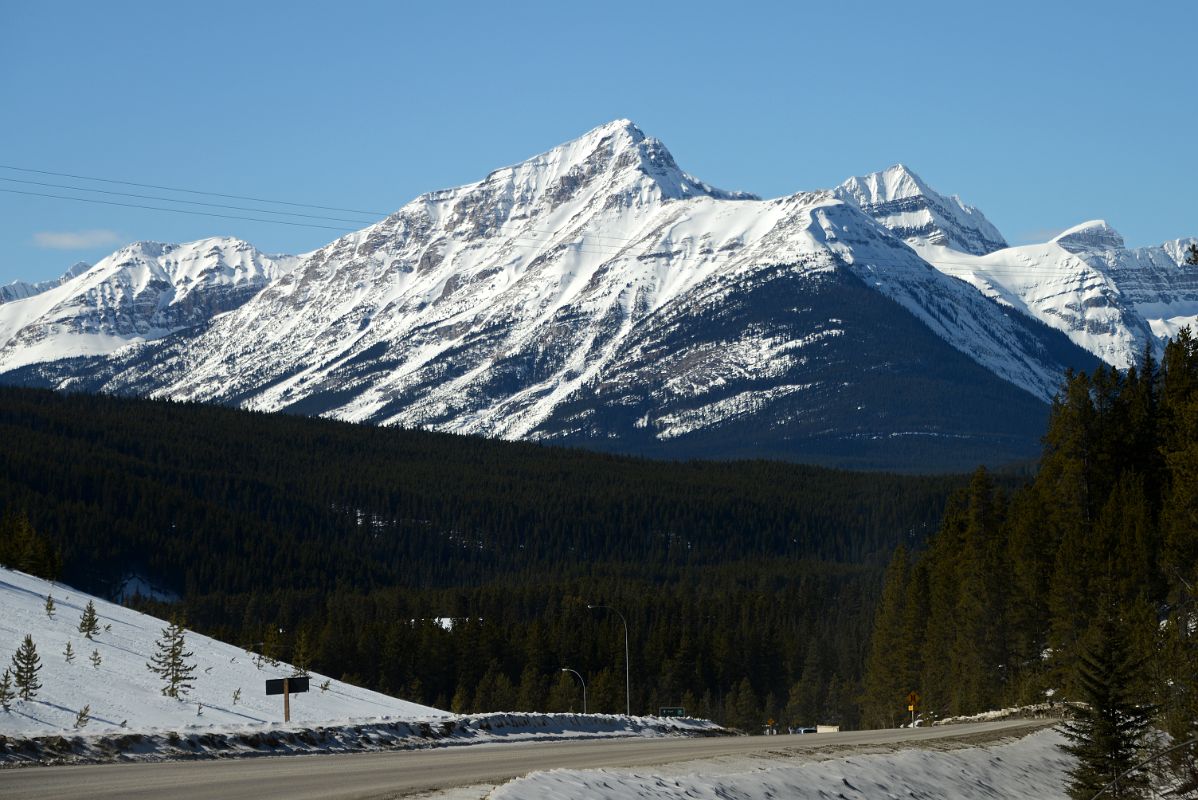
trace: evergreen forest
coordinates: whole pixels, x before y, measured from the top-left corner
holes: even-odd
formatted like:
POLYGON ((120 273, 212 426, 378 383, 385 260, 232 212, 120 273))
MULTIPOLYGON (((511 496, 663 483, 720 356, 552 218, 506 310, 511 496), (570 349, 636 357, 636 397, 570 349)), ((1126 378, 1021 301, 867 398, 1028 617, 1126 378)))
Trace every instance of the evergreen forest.
POLYGON ((624 710, 623 626, 618 616, 587 604, 612 605, 629 621, 633 712, 675 706, 755 731, 767 720, 857 726, 863 664, 885 564, 898 543, 918 549, 937 525, 949 496, 968 478, 846 472, 779 462, 667 462, 542 446, 189 404, 0 387, 0 561, 113 598, 131 576, 160 590, 129 601, 166 619, 182 613, 191 628, 415 701, 453 710, 581 710, 581 694, 566 666, 587 676, 589 711, 624 710))
POLYGON ((1181 742, 1198 736, 1198 376, 1198 342, 1187 329, 1168 345, 1159 365, 1147 352, 1137 368, 1070 375, 1054 403, 1039 468, 1034 478, 1011 493, 982 469, 950 499, 943 521, 925 549, 898 546, 888 568, 872 634, 864 681, 862 724, 869 726, 894 726, 906 715, 905 698, 912 690, 921 697, 921 713, 930 717, 966 714, 1012 705, 1075 702, 1104 691, 1125 709, 1152 710, 1153 722, 1181 742))

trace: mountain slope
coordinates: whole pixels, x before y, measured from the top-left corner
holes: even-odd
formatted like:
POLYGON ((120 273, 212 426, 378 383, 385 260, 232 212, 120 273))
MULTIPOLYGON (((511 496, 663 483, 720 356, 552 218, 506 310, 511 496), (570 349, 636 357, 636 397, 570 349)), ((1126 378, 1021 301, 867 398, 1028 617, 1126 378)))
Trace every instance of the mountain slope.
MULTIPOLYGON (((1096 220, 1073 227, 1046 243, 1013 247, 978 257, 930 243, 913 245, 924 258, 946 273, 968 282, 988 296, 1065 333, 1071 340, 1113 366, 1125 368, 1137 363, 1148 346, 1159 356, 1164 339, 1175 335, 1182 326, 1198 324, 1198 269, 1179 264, 1168 247, 1127 249, 1121 236, 1102 220, 1096 220)), ((1175 249, 1180 253, 1185 240, 1177 240, 1175 249)))
POLYGON ((841 432, 840 440, 908 436, 993 437, 995 425, 978 410, 997 394, 985 372, 1027 393, 1032 402, 1012 402, 1023 452, 1032 453, 1045 406, 1067 367, 1089 367, 1094 361, 1054 332, 1006 309, 932 268, 875 217, 885 203, 923 197, 916 218, 899 215, 909 236, 931 224, 947 242, 969 241, 980 251, 1002 240, 979 212, 935 194, 905 169, 854 184, 860 191, 802 193, 770 201, 716 189, 683 172, 662 144, 621 119, 515 166, 495 171, 477 183, 421 196, 390 217, 312 253, 237 308, 178 334, 108 355, 11 369, 5 380, 238 405, 508 438, 638 442, 635 449, 669 450, 680 438, 674 416, 683 414, 689 442, 725 440, 730 417, 760 416, 764 430, 796 458, 804 458, 800 428, 834 432, 841 388, 818 376, 818 348, 804 349, 852 326, 837 353, 864 395, 917 397, 921 368, 963 356, 980 383, 956 380, 952 393, 962 409, 950 426, 930 407, 881 408, 873 423, 841 432), (651 374, 661 384, 634 436, 628 433, 614 388, 631 385, 651 374), (933 334, 918 353, 910 342, 891 347, 884 371, 864 345, 873 330, 906 329, 913 321, 933 334), (838 315, 803 312, 834 284, 841 293, 873 292, 869 315, 837 302, 838 315), (596 401, 586 434, 576 422, 581 397, 596 401), (790 397, 784 416, 773 417, 780 396, 790 397), (817 381, 819 393, 795 389, 817 381))
POLYGON ((1001 234, 978 209, 966 204, 957 196, 947 197, 936 192, 906 166, 899 164, 882 171, 848 179, 835 190, 838 197, 853 203, 905 241, 939 245, 976 255, 983 255, 1008 246, 1001 234))
POLYGON ((25 295, 0 307, 0 371, 28 364, 82 355, 107 354, 131 343, 156 339, 209 320, 213 316, 238 306, 295 263, 292 257, 266 257, 246 242, 229 238, 213 238, 180 245, 140 242, 125 247, 92 266, 76 265, 58 281, 30 286, 25 295))

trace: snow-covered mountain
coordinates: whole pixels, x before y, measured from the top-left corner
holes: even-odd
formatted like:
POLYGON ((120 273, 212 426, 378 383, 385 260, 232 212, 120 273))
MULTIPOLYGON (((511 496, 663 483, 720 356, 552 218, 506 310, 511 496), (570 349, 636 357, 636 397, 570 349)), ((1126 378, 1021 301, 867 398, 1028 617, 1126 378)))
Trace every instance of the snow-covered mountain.
POLYGON ((180 245, 140 242, 124 247, 91 267, 79 263, 57 281, 23 285, 0 310, 0 370, 76 356, 108 354, 128 344, 156 339, 208 321, 213 315, 236 308, 298 262, 297 256, 266 257, 247 243, 233 238, 213 238, 180 245))
POLYGON ((71 280, 90 269, 91 265, 85 262, 78 262, 71 267, 59 278, 32 283, 17 280, 11 283, 0 286, 0 304, 24 299, 49 290, 61 285, 71 280))
POLYGON ((1005 245, 1000 234, 974 208, 934 192, 904 167, 852 180, 837 189, 766 200, 716 189, 682 171, 662 143, 622 119, 475 183, 421 196, 386 219, 308 255, 251 296, 193 327, 168 326, 126 339, 136 345, 88 359, 53 345, 59 333, 40 325, 42 352, 11 335, 13 312, 0 306, 0 368, 8 381, 205 401, 495 436, 569 442, 626 451, 713 456, 765 455, 917 467, 926 459, 915 451, 959 454, 961 462, 1032 455, 1049 399, 1067 367, 1091 367, 1093 358, 1027 315, 1016 313, 927 264, 907 243, 938 242, 981 254, 1005 245))
POLYGON ((905 241, 937 245, 976 255, 982 255, 1006 247, 1007 243, 999 232, 978 209, 966 204, 957 196, 947 197, 936 192, 906 166, 899 164, 882 171, 848 179, 835 190, 837 196, 856 205, 905 241))
MULTIPOLYGON (((42 687, 33 700, 14 700, 10 712, 0 711, 0 734, 23 735, 54 733, 73 728, 78 711, 88 705, 91 713, 86 731, 144 732, 149 729, 216 728, 282 720, 282 697, 265 695, 264 680, 295 674, 290 664, 255 662, 253 655, 238 647, 188 631, 184 638, 195 665, 193 688, 183 700, 163 696, 161 679, 146 667, 167 622, 61 585, 0 567, 0 672, 27 634, 32 637, 42 663, 38 676, 42 687), (88 601, 94 602, 103 631, 90 640, 78 631, 80 617, 88 601), (45 601, 52 596, 55 608, 53 619, 45 611, 45 601), (69 642, 75 657, 69 663, 64 654, 69 642)), ((310 693, 295 695, 290 706, 294 722, 328 722, 387 716, 445 716, 445 712, 329 679, 327 690, 318 688, 327 678, 313 673, 310 693)))
POLYGON ((1126 368, 1138 362, 1148 346, 1158 355, 1165 339, 1175 335, 1182 326, 1198 327, 1198 269, 1180 264, 1188 240, 1178 240, 1161 247, 1127 249, 1121 236, 1105 222, 1098 219, 1075 226, 1046 243, 1013 247, 976 257, 935 243, 912 243, 918 253, 943 271, 967 282, 989 296, 1065 333, 1072 341, 1116 367, 1126 368))

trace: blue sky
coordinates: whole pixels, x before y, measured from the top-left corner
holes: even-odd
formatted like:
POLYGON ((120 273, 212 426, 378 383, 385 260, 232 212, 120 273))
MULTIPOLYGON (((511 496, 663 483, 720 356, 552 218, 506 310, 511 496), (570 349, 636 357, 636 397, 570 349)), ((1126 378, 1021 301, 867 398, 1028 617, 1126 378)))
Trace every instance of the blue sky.
MULTIPOLYGON (((542 3, 24 3, 0 1, 0 164, 329 206, 391 212, 421 192, 467 182, 622 116, 664 141, 684 169, 717 186, 773 196, 822 187, 902 161, 945 193, 958 193, 985 212, 1013 243, 1035 240, 1088 218, 1105 218, 1135 246, 1198 233, 1198 52, 1198 3, 1015 2, 657 3, 652 2, 542 3)), ((76 203, 0 192, 0 282, 53 278, 77 260, 95 261, 128 240, 186 241, 212 235, 239 235, 269 252, 302 252, 336 238, 333 231, 76 203)), ((66 193, 11 181, 79 182, 0 169, 0 189, 66 193)), ((105 189, 152 194, 147 190, 109 185, 105 189)))

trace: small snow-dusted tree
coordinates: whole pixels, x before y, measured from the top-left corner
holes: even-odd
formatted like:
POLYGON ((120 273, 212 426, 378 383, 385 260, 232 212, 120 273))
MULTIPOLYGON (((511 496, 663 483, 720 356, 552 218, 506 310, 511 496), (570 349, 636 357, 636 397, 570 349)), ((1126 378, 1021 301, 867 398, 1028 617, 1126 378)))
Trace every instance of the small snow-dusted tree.
POLYGON ((327 679, 321 683, 319 687, 321 692, 323 693, 328 691, 330 687, 330 679, 327 679))
POLYGON ((85 706, 78 711, 75 719, 74 726, 75 729, 79 729, 85 727, 90 720, 90 705, 85 703, 85 706))
POLYGON ((301 630, 295 640, 292 659, 295 676, 308 676, 310 664, 310 647, 306 630, 301 630))
POLYGON ((78 628, 79 632, 84 634, 89 640, 101 630, 97 613, 93 601, 89 601, 82 614, 78 628))
POLYGON ((195 654, 186 650, 183 625, 175 618, 162 633, 156 644, 157 650, 147 665, 148 669, 163 679, 162 695, 177 698, 188 693, 193 687, 190 682, 193 678, 196 665, 187 661, 195 654))
POLYGON ((75 657, 75 653, 71 641, 68 641, 64 650, 64 655, 65 659, 68 664, 73 663, 75 657))
POLYGON ((236 706, 239 702, 241 697, 241 688, 239 687, 234 690, 232 697, 232 704, 236 706))
POLYGON ((89 659, 94 669, 98 669, 102 662, 102 659, 97 649, 94 649, 89 659))
POLYGON ((48 618, 53 619, 56 611, 56 606, 52 596, 48 594, 46 598, 44 606, 45 612, 48 618))
POLYGON ((37 693, 42 687, 37 675, 42 666, 31 635, 26 634, 22 643, 12 658, 13 679, 19 695, 22 700, 31 700, 35 698, 37 693))
POLYGON ((1198 265, 1198 244, 1191 243, 1188 248, 1186 255, 1185 262, 1186 265, 1198 265))
POLYGON ((9 668, 5 668, 2 676, 0 676, 0 709, 8 713, 11 709, 11 702, 15 697, 15 693, 13 687, 13 681, 11 672, 9 668))

